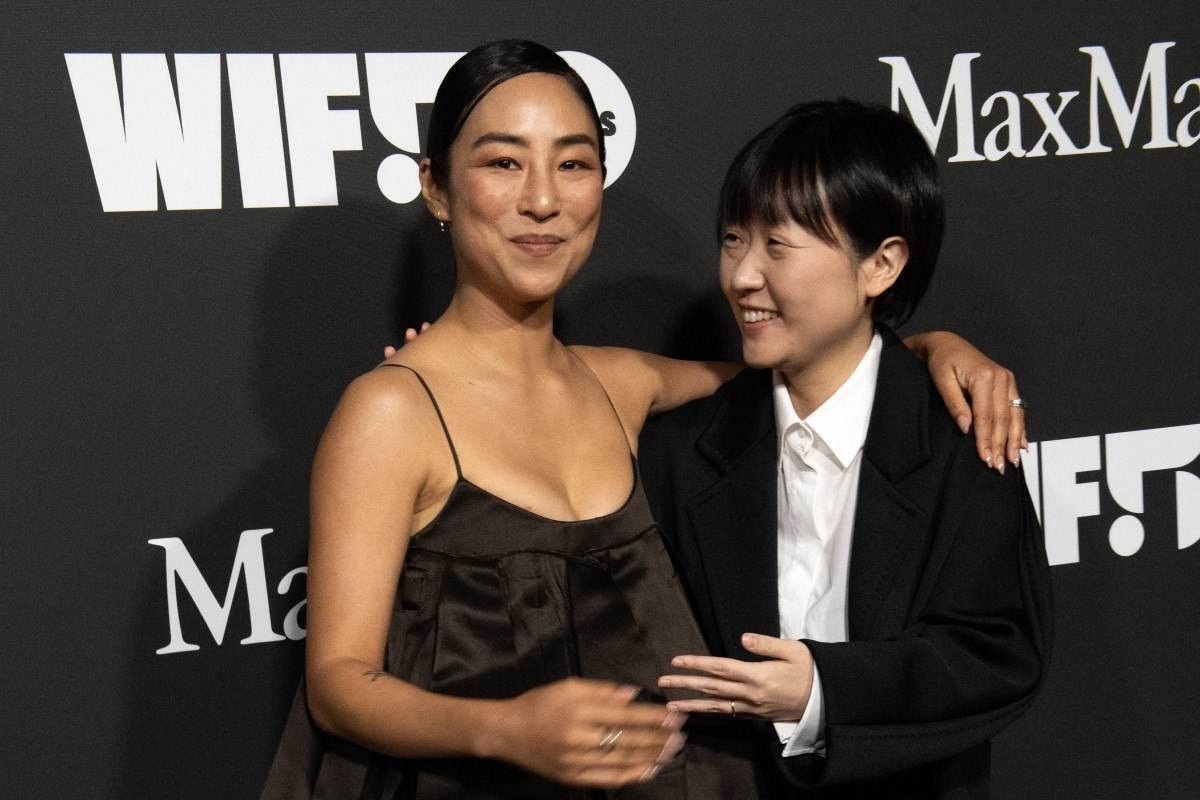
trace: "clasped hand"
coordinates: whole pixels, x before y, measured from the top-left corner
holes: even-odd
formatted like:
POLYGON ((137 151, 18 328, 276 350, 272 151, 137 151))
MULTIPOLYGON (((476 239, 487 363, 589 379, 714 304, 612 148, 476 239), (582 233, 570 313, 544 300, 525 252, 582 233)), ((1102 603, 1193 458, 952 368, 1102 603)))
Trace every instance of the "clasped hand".
POLYGON ((661 676, 658 681, 659 687, 689 690, 701 694, 702 698, 670 701, 667 708, 683 712, 748 715, 774 721, 796 721, 802 717, 807 706, 812 686, 813 664, 810 652, 803 642, 776 638, 759 634, 747 633, 742 635, 742 645, 750 652, 768 659, 751 662, 711 656, 681 655, 672 659, 672 666, 693 674, 672 674, 661 676))

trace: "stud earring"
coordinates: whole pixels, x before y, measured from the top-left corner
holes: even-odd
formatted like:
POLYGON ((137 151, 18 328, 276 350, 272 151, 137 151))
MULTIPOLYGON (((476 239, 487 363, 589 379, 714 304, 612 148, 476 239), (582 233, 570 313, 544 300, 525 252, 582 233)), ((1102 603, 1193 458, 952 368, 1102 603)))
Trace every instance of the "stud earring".
POLYGON ((439 230, 444 233, 446 230, 446 221, 440 218, 438 220, 439 230))

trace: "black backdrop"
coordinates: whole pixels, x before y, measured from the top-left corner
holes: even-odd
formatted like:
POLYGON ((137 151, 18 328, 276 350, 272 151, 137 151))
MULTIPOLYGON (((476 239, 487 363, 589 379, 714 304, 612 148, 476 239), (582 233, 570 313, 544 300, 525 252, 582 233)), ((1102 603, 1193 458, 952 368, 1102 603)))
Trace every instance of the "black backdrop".
POLYGON ((1200 426, 1195 254, 1200 103, 1200 19, 1192 2, 1015 4, 778 2, 729 4, 459 3, 290 3, 36 4, 21 0, 3 11, 0 267, 0 487, 0 681, 5 736, 0 737, 0 794, 6 797, 214 798, 257 795, 300 669, 303 620, 306 474, 316 438, 341 388, 409 324, 436 316, 452 285, 448 250, 418 203, 393 203, 381 190, 376 168, 399 149, 377 127, 370 105, 403 102, 423 125, 419 70, 371 83, 365 53, 460 52, 488 39, 519 35, 598 58, 620 79, 597 92, 614 136, 633 152, 607 194, 597 253, 560 302, 560 331, 568 341, 623 344, 689 357, 737 354, 714 289, 713 198, 735 148, 795 100, 840 95, 888 103, 896 93, 934 126, 950 86, 937 147, 950 203, 949 233, 935 287, 910 330, 942 326, 962 333, 1016 371, 1031 405, 1030 485, 1042 509, 1054 570, 1059 630, 1048 687, 1032 711, 997 741, 996 794, 1016 798, 1200 797, 1200 693, 1193 666, 1200 657, 1200 426), (337 204, 313 205, 303 172, 323 162, 303 110, 304 67, 319 75, 358 74, 358 89, 327 101, 362 147, 335 153, 337 204), (157 135, 138 108, 165 74, 172 104, 157 135), (133 191, 146 211, 104 210, 103 184, 133 191))

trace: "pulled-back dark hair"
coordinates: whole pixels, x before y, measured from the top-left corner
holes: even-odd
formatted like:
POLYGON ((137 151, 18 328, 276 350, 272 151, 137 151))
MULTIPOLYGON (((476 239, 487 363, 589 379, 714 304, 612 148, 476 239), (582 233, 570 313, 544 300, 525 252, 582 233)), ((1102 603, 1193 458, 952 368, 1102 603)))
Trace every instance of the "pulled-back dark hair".
POLYGON ((720 197, 718 239, 729 226, 776 225, 791 219, 830 245, 841 246, 835 231, 843 231, 847 245, 860 259, 872 253, 888 236, 900 236, 908 243, 909 261, 897 281, 873 302, 872 319, 896 326, 907 322, 927 289, 934 270, 944 228, 944 206, 935 161, 924 139, 909 120, 887 108, 840 99, 797 104, 743 147, 727 171, 720 197))
POLYGON ((426 137, 426 156, 430 159, 432 176, 439 185, 445 186, 448 173, 450 148, 469 115, 482 98, 502 82, 526 73, 546 73, 562 77, 580 98, 594 121, 600 161, 603 166, 605 155, 604 135, 591 93, 582 79, 557 53, 542 45, 528 40, 509 39, 490 42, 479 46, 466 53, 453 64, 438 88, 429 121, 426 137))

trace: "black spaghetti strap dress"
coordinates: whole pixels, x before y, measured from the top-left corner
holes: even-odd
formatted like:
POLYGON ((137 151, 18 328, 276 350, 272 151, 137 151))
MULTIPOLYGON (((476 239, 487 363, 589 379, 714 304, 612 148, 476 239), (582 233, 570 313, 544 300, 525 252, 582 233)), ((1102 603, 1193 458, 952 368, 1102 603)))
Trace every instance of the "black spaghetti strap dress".
MULTIPOLYGON (((384 663, 389 673, 430 691, 470 698, 507 698, 561 678, 578 675, 655 689, 658 676, 669 672, 672 655, 707 651, 646 502, 635 464, 633 490, 620 509, 598 518, 567 522, 545 518, 491 494, 465 478, 445 420, 428 384, 414 371, 438 413, 459 477, 438 516, 412 538, 395 598, 384 663)), ((756 796, 751 762, 726 737, 690 732, 688 746, 654 781, 609 792, 563 786, 504 762, 475 759, 397 759, 379 755, 319 731, 312 723, 300 685, 262 796, 266 800, 327 800, 525 798, 747 798, 756 796)))

